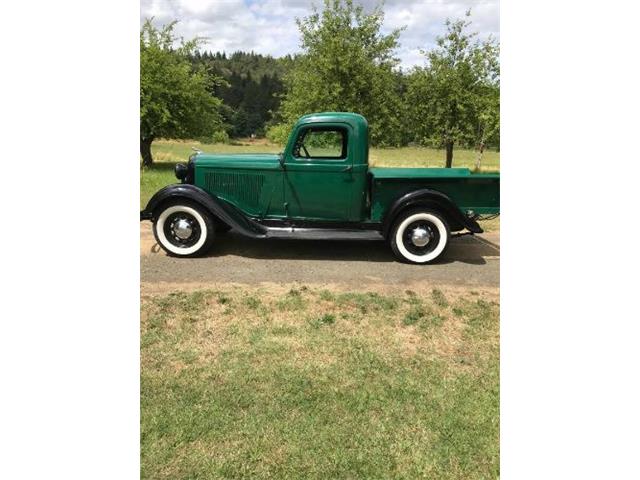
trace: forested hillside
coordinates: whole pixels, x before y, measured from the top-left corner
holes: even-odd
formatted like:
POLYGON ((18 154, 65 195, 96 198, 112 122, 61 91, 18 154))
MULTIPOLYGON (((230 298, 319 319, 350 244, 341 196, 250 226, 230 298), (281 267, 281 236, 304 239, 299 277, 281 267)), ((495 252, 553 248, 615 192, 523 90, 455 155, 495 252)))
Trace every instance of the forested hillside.
POLYGON ((192 58, 193 65, 201 65, 213 76, 217 78, 211 88, 211 93, 223 102, 221 113, 226 125, 225 129, 230 137, 246 137, 252 134, 263 136, 265 132, 265 127, 272 118, 272 113, 279 110, 281 96, 284 92, 283 77, 295 60, 290 55, 280 58, 275 58, 251 52, 235 52, 228 56, 224 52, 196 51, 192 58))

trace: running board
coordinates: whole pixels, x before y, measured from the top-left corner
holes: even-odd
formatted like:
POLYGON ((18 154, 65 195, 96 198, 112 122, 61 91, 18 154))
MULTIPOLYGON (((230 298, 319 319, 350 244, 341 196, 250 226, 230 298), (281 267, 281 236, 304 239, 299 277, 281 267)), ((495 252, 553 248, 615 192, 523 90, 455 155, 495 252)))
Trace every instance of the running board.
POLYGON ((337 229, 303 228, 287 227, 267 227, 266 238, 295 239, 318 240, 361 240, 378 241, 385 240, 380 231, 373 230, 359 230, 337 229))

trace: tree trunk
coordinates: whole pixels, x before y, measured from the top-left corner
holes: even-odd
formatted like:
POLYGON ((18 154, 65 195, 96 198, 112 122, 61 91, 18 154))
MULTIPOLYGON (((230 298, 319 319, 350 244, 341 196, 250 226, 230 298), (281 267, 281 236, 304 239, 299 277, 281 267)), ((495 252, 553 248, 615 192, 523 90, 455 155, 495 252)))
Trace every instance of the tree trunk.
POLYGON ((446 168, 450 168, 452 167, 453 155, 453 149, 454 145, 453 141, 446 141, 445 145, 446 153, 446 168))
POLYGON ((480 143, 479 147, 479 151, 477 156, 476 161, 475 169, 478 170, 480 169, 482 159, 485 146, 485 144, 484 143, 480 143))
POLYGON ((149 137, 145 138, 141 137, 140 142, 140 151, 142 158, 143 162, 143 166, 147 167, 153 165, 153 160, 151 150, 151 145, 154 137, 149 137))

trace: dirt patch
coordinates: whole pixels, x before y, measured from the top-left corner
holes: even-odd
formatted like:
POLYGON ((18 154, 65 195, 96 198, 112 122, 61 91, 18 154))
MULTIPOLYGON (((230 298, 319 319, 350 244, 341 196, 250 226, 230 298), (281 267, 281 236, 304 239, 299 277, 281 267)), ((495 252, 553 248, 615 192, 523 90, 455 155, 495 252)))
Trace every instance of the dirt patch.
MULTIPOLYGON (((257 284, 253 283, 227 282, 146 282, 142 281, 140 290, 142 297, 167 294, 174 292, 192 292, 202 290, 244 289, 248 288, 267 291, 270 295, 279 296, 293 289, 305 287, 307 285, 295 282, 289 283, 261 282, 257 284)), ((482 297, 492 301, 499 301, 500 291, 499 287, 483 287, 475 289, 471 289, 465 286, 445 285, 434 286, 431 282, 423 281, 400 286, 392 284, 364 284, 356 290, 363 292, 372 292, 390 295, 411 292, 418 294, 427 295, 436 287, 445 295, 454 297, 462 295, 473 297, 482 297)), ((312 285, 314 289, 341 293, 355 290, 353 286, 345 283, 321 283, 312 285)))
POLYGON ((140 235, 140 255, 147 255, 160 253, 161 250, 153 234, 152 227, 150 222, 141 222, 140 235))
MULTIPOLYGON (((236 284, 184 284, 142 284, 142 329, 148 331, 153 328, 160 328, 169 335, 174 346, 185 354, 165 360, 177 372, 191 363, 206 365, 216 361, 224 349, 247 351, 259 345, 274 358, 295 365, 313 364, 318 368, 326 368, 341 361, 333 351, 320 351, 299 339, 310 337, 301 332, 332 331, 337 341, 359 339, 369 350, 391 362, 396 358, 422 358, 446 363, 449 374, 478 369, 478 356, 486 342, 468 336, 468 319, 473 316, 478 302, 487 307, 499 301, 498 289, 476 291, 460 288, 434 289, 426 285, 415 285, 410 289, 379 285, 354 291, 343 285, 310 286, 264 283, 259 286, 236 284)), ((268 357, 259 355, 252 360, 259 363, 268 357)))

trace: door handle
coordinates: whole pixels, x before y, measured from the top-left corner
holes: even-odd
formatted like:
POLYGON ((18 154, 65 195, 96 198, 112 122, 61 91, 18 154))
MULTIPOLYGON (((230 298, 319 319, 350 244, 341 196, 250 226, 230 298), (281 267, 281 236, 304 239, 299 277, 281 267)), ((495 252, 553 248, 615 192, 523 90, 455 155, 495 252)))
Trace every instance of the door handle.
POLYGON ((348 166, 341 170, 341 172, 351 172, 353 168, 350 164, 349 166, 348 166))

